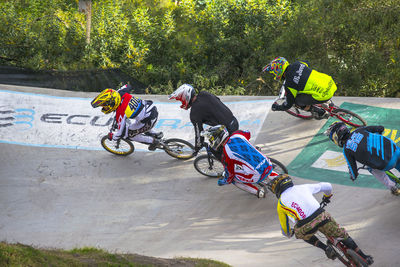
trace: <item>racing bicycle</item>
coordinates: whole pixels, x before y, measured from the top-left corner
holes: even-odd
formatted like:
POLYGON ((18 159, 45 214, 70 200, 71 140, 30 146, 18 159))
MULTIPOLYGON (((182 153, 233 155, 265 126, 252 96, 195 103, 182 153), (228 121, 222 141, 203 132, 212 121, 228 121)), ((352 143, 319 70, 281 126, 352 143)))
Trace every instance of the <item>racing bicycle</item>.
MULTIPOLYGON (((194 161, 194 166, 197 171, 203 175, 210 177, 217 178, 221 178, 223 174, 224 170, 224 166, 221 161, 218 160, 213 154, 208 144, 207 143, 203 144, 206 149, 206 154, 199 155, 194 161)), ((284 173, 288 173, 286 166, 277 160, 272 158, 268 157, 272 163, 274 171, 275 171, 281 174, 284 173)))
MULTIPOLYGON (((334 117, 338 119, 348 125, 356 128, 367 125, 367 123, 362 117, 355 113, 349 110, 341 108, 337 106, 330 100, 325 103, 311 105, 325 110, 326 114, 330 117, 334 117)), ((294 104, 290 109, 286 110, 287 113, 295 117, 303 119, 308 120, 315 118, 318 118, 316 114, 310 111, 306 111, 298 106, 294 104)), ((285 101, 286 96, 285 88, 281 88, 281 89, 279 96, 274 102, 276 103, 285 101)))
MULTIPOLYGON (((326 236, 326 245, 331 248, 334 252, 336 256, 345 266, 352 267, 365 267, 369 266, 369 265, 365 259, 355 251, 349 248, 347 248, 345 244, 338 237, 338 239, 331 236, 326 236)), ((323 208, 328 204, 326 201, 322 200, 321 204, 320 202, 320 207, 323 208)), ((324 236, 320 235, 319 236, 323 238, 324 236)))
MULTIPOLYGON (((182 139, 174 138, 168 139, 158 138, 158 145, 155 147, 158 149, 164 150, 167 154, 175 158, 184 160, 189 159, 195 156, 194 151, 194 146, 190 143, 182 139)), ((104 149, 109 152, 119 156, 125 156, 129 155, 133 153, 135 149, 133 142, 127 138, 123 138, 116 140, 109 140, 109 133, 101 138, 101 144, 104 149)), ((115 118, 110 128, 110 134, 117 129, 117 124, 115 118)), ((148 133, 144 133, 147 135, 157 138, 158 137, 148 133)))

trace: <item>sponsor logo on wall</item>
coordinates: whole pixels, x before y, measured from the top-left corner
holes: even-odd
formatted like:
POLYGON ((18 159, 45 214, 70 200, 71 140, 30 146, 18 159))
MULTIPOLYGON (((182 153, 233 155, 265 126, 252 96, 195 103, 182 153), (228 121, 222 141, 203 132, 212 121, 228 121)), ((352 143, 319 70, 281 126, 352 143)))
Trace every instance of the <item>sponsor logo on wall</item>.
MULTIPOLYGON (((101 137, 107 134, 113 121, 112 114, 104 115, 99 108, 93 109, 90 104, 92 99, 86 98, 62 97, 0 90, 0 142, 24 145, 85 149, 102 149, 100 143, 101 137)), ((194 142, 194 130, 189 118, 189 111, 180 109, 176 100, 170 103, 164 102, 155 103, 159 112, 159 118, 154 130, 163 131, 165 138, 179 138, 194 142)), ((239 121, 241 129, 250 130, 254 141, 260 130, 272 103, 271 100, 250 101, 226 102, 227 106, 231 109, 239 121)), ((135 143, 136 148, 146 149, 146 145, 135 143)))

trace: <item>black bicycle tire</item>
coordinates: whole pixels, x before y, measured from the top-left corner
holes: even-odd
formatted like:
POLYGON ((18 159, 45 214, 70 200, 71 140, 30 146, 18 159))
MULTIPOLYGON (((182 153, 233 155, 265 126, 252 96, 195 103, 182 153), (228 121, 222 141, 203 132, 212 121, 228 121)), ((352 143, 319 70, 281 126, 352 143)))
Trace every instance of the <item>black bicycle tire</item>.
MULTIPOLYGON (((309 111, 310 115, 303 115, 299 114, 292 110, 293 109, 297 110, 299 109, 295 107, 291 107, 291 108, 285 111, 287 113, 291 115, 292 116, 302 119, 306 120, 310 120, 314 118, 314 117, 311 112, 310 113, 309 111)), ((308 111, 303 111, 306 112, 308 111)))
POLYGON ((277 165, 283 170, 285 174, 288 174, 288 170, 284 164, 277 160, 273 158, 269 157, 269 158, 272 163, 277 165))
POLYGON ((192 144, 185 140, 177 138, 172 138, 164 140, 166 147, 164 150, 168 155, 177 159, 186 160, 194 157, 194 147, 192 144), (181 143, 190 148, 191 151, 190 154, 183 156, 180 155, 175 153, 168 149, 168 143, 170 143, 173 142, 181 143))
POLYGON ((346 124, 353 127, 359 127, 366 126, 367 124, 367 123, 362 117, 355 113, 349 110, 340 108, 338 108, 333 111, 332 114, 346 124), (362 125, 360 124, 351 123, 351 122, 345 119, 337 113, 341 113, 340 112, 349 114, 354 117, 355 117, 362 122, 362 125))
MULTIPOLYGON (((208 173, 202 170, 199 165, 200 165, 200 162, 206 160, 208 165, 208 155, 206 154, 204 154, 197 157, 196 158, 193 163, 195 168, 200 174, 210 177, 217 178, 222 177, 222 171, 221 173, 213 174, 208 173)), ((217 162, 223 166, 221 162, 214 157, 216 156, 211 156, 215 162, 217 162)))
POLYGON ((127 152, 119 152, 109 147, 106 142, 109 141, 108 136, 109 135, 106 135, 102 137, 101 142, 102 147, 107 151, 113 154, 120 156, 125 156, 129 155, 133 153, 135 148, 134 147, 133 143, 130 140, 122 138, 121 137, 120 142, 124 142, 128 144, 130 148, 127 152))
POLYGON ((328 238, 327 242, 327 246, 330 246, 333 250, 334 251, 337 258, 337 259, 341 261, 345 266, 352 267, 352 264, 350 260, 344 251, 343 251, 338 247, 336 247, 328 238))
POLYGON ((349 249, 348 248, 347 253, 351 259, 356 265, 358 267, 367 267, 369 266, 365 259, 362 257, 355 251, 351 249, 349 249))

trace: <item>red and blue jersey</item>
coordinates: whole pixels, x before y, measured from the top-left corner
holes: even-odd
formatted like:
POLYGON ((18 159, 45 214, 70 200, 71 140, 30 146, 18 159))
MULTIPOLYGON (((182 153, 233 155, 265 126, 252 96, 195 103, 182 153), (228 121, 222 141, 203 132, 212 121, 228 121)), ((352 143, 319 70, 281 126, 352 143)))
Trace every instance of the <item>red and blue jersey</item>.
POLYGON ((126 85, 122 87, 117 91, 121 96, 121 102, 119 106, 116 111, 116 118, 119 125, 120 125, 123 120, 124 122, 124 117, 126 114, 126 118, 131 119, 135 118, 140 112, 143 109, 144 105, 142 100, 128 93, 132 89, 131 85, 126 85))
POLYGON ((223 160, 225 167, 225 174, 226 182, 231 183, 235 177, 243 183, 256 183, 265 179, 272 172, 273 168, 270 160, 259 151, 249 142, 250 136, 250 132, 246 131, 236 131, 228 139, 223 148, 223 160))

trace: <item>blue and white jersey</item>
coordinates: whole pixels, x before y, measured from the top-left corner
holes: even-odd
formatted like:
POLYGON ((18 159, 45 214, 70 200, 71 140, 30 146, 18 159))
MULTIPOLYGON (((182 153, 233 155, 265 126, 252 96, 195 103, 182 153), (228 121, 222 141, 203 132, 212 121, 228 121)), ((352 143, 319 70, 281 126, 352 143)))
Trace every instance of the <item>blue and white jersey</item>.
POLYGON ((357 161, 374 169, 383 170, 388 170, 394 168, 400 155, 400 150, 392 140, 381 135, 384 129, 382 126, 368 126, 359 128, 354 131, 346 142, 343 147, 343 153, 348 164, 350 173, 353 178, 357 178, 358 174, 356 162, 357 161))

